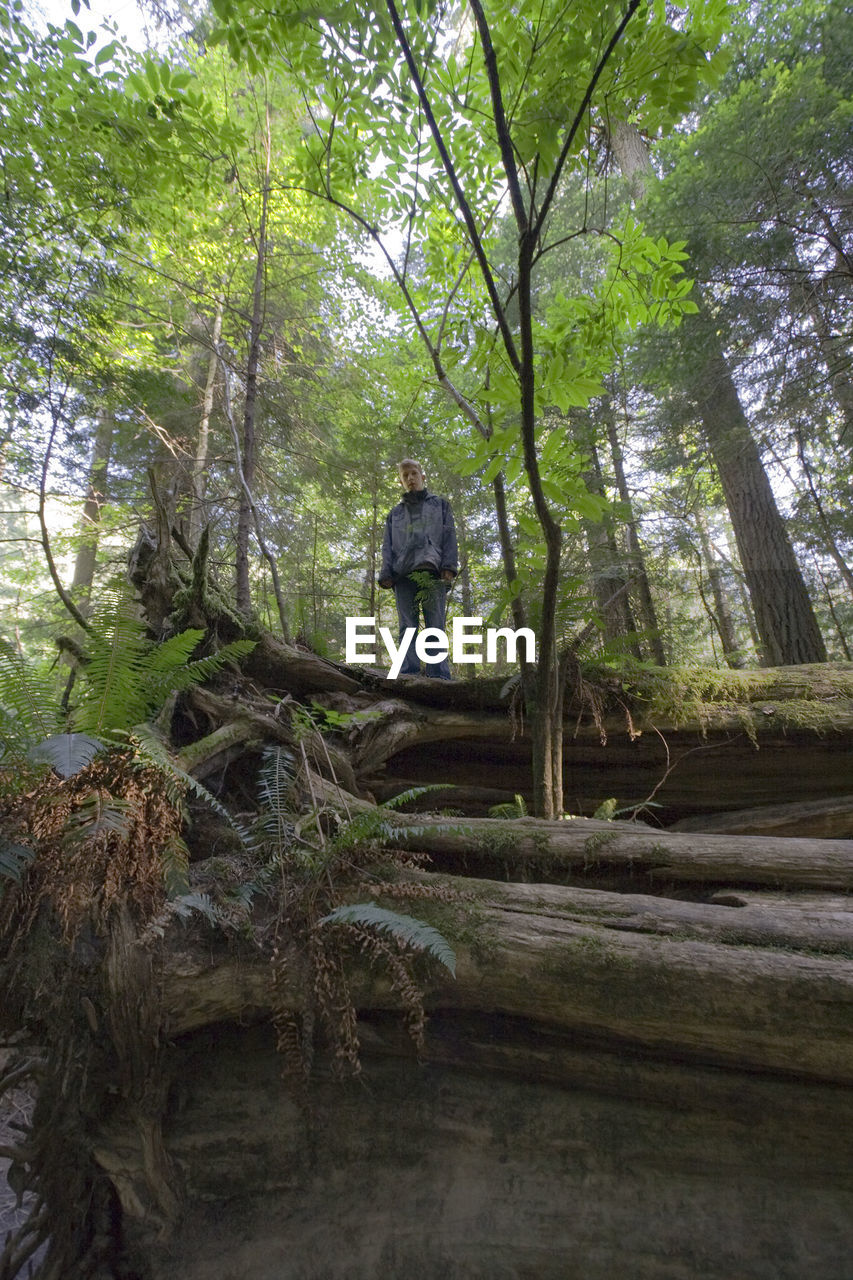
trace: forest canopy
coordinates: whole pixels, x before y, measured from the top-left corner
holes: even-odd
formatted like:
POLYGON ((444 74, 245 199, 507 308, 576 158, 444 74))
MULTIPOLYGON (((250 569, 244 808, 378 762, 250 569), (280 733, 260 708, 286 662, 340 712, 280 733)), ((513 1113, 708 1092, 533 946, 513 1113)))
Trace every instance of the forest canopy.
POLYGON ((552 705, 567 647, 609 664, 778 665, 850 657, 851 589, 848 455, 853 427, 851 367, 850 15, 840 3, 772 7, 724 3, 528 6, 487 14, 481 4, 342 5, 333 10, 221 0, 210 9, 153 6, 158 45, 140 53, 96 26, 78 0, 65 20, 39 21, 17 2, 3 9, 2 363, 3 630, 27 658, 52 661, 56 636, 116 589, 140 526, 169 528, 192 555, 204 533, 208 566, 236 610, 327 656, 342 659, 346 616, 392 621, 393 601, 376 583, 383 517, 398 495, 394 463, 404 455, 423 459, 429 487, 455 504, 462 559, 449 613, 537 630, 541 660, 525 691, 533 705, 552 705))

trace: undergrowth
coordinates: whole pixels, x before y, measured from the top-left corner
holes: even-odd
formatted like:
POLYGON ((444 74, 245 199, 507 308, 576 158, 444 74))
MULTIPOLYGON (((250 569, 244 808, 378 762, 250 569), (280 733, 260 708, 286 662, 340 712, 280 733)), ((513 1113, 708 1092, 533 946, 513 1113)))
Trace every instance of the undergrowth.
POLYGON ((80 1280, 113 1265, 115 1188, 92 1155, 97 1135, 115 1105, 145 1151, 141 1213, 166 1229, 178 1219, 181 1192, 159 1132, 168 1080, 164 1057, 160 970, 173 932, 191 922, 268 956, 272 1018, 286 1074, 305 1102, 316 1050, 323 1042, 339 1075, 360 1072, 357 1007, 365 995, 399 1009, 416 1046, 424 1039, 424 992, 442 966, 452 974, 456 960, 447 939, 407 909, 419 901, 457 901, 448 885, 429 886, 406 879, 424 860, 405 846, 420 829, 396 825, 392 809, 426 790, 405 793, 391 804, 340 814, 315 793, 318 770, 334 773, 330 754, 312 717, 289 702, 281 719, 292 727, 293 746, 274 746, 264 753, 255 816, 239 824, 216 798, 179 766, 166 740, 174 693, 210 676, 249 646, 191 661, 201 633, 186 633, 159 646, 147 642, 123 599, 111 629, 105 620, 88 640, 72 699, 57 707, 55 686, 36 676, 10 645, 0 646, 0 713, 5 731, 5 755, 0 761, 0 1020, 4 1029, 37 1042, 0 1081, 0 1093, 26 1079, 37 1094, 31 1129, 8 1154, 16 1184, 36 1197, 32 1218, 0 1251, 0 1280, 7 1280, 46 1242, 39 1280, 80 1280), (185 834, 190 801, 201 801, 231 826, 236 854, 191 864, 185 834))

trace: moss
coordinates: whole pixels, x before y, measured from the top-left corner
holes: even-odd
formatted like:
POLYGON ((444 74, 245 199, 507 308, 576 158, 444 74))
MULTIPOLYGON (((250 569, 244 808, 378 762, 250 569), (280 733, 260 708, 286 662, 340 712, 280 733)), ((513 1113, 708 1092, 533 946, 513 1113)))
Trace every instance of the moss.
POLYGON ((834 727, 837 700, 853 700, 853 664, 819 664, 793 668, 734 670, 697 667, 643 670, 625 681, 625 687, 648 722, 665 721, 677 727, 696 722, 704 732, 720 719, 733 717, 756 745, 759 733, 768 726, 822 733, 834 727))
POLYGON ((493 963, 498 953, 498 931, 484 909, 484 903, 487 896, 485 891, 480 899, 472 895, 451 903, 428 899, 419 899, 417 903, 417 915, 442 933, 454 947, 463 947, 469 951, 476 964, 485 965, 493 963))
POLYGON ((517 849, 521 834, 512 831, 501 826, 490 830, 481 832, 478 842, 480 849, 485 853, 501 858, 517 849))
POLYGON ((599 853, 616 839, 617 833, 612 831, 600 830, 590 834, 584 842, 585 866, 598 860, 599 853))

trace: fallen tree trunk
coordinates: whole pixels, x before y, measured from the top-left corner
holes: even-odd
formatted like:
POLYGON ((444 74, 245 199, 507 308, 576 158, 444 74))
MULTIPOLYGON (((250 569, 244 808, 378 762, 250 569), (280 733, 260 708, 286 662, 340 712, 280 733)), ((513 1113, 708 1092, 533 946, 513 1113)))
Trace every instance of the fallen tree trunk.
POLYGON ((699 815, 675 822, 670 829, 675 831, 791 837, 802 836, 825 839, 848 839, 853 837, 853 795, 791 804, 769 805, 731 812, 699 815))
MULTIPOLYGON (((805 919, 793 923, 756 910, 657 901, 536 886, 510 886, 484 882, 462 882, 460 889, 469 897, 457 904, 424 903, 419 913, 438 922, 457 947, 457 979, 434 977, 427 987, 427 1006, 436 1010, 500 1014, 592 1037, 600 1047, 853 1084, 853 1049, 849 1040, 853 1008, 853 919, 832 921, 824 934, 805 919), (834 947, 837 954, 817 953, 834 947)), ((185 951, 167 956, 162 978, 167 1035, 175 1036, 216 1023, 268 1015, 273 1003, 268 963, 185 951)), ((400 1007, 387 987, 356 967, 350 988, 361 1011, 400 1007)), ((303 993, 294 985, 288 998, 294 1009, 302 1008, 303 993)))
POLYGON ((501 871, 509 878, 521 881, 546 880, 567 872, 579 878, 600 876, 609 872, 630 873, 640 885, 664 885, 668 882, 746 885, 757 884, 806 889, 850 890, 853 886, 853 841, 674 833, 625 822, 577 818, 555 823, 528 818, 511 820, 431 818, 425 827, 423 819, 399 816, 398 825, 416 829, 410 845, 430 854, 441 869, 453 868, 463 873, 501 871))

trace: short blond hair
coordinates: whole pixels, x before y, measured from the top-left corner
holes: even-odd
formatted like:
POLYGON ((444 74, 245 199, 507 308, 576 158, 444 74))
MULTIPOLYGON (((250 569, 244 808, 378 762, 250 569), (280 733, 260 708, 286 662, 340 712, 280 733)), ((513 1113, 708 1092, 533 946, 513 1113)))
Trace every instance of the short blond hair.
POLYGON ((422 476, 425 474, 423 466, 416 460, 409 458, 403 458, 397 465, 398 474, 402 473, 402 472, 405 467, 412 466, 417 467, 422 476))

